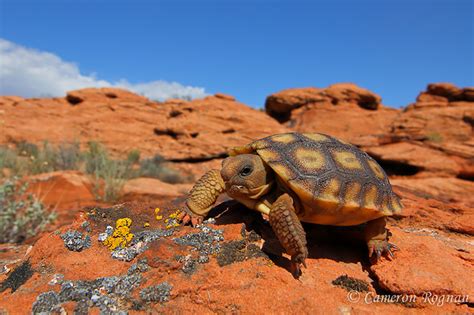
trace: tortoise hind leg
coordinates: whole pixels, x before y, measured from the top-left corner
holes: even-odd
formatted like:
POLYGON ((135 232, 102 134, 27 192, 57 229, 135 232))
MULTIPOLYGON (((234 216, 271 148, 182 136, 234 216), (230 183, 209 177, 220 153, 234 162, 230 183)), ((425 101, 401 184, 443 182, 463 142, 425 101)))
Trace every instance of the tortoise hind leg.
POLYGON ((291 270, 294 277, 297 278, 301 275, 301 271, 300 266, 302 265, 306 267, 305 260, 308 256, 308 252, 306 244, 306 234, 295 212, 293 204, 293 199, 287 194, 283 194, 272 205, 269 215, 270 224, 277 237, 287 253, 291 255, 291 270))
POLYGON ((393 259, 393 250, 398 250, 399 248, 393 244, 388 242, 389 233, 386 227, 386 217, 382 217, 368 222, 364 230, 364 234, 367 244, 369 252, 369 258, 371 258, 375 252, 375 259, 377 260, 383 255, 388 255, 393 259))

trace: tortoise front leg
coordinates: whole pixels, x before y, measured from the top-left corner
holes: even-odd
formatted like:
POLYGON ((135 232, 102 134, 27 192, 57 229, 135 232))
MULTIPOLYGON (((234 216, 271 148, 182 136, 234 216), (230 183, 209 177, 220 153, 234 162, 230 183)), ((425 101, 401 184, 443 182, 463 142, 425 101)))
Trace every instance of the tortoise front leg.
POLYGON ((287 253, 291 255, 291 271, 295 278, 298 278, 301 274, 300 266, 302 265, 306 267, 305 260, 307 258, 308 254, 306 238, 305 232, 295 212, 293 204, 293 199, 287 194, 283 194, 272 205, 269 215, 270 224, 283 247, 287 253))
POLYGON ((216 201, 218 197, 225 189, 225 185, 219 170, 211 170, 202 176, 196 183, 192 189, 186 201, 186 205, 189 210, 181 214, 180 218, 184 224, 188 223, 190 220, 193 226, 194 225, 201 223, 216 201))

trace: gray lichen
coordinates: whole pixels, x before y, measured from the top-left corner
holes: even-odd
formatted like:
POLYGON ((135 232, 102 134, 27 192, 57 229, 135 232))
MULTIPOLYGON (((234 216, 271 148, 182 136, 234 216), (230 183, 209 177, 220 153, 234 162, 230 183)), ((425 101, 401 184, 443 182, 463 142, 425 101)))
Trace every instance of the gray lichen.
POLYGON ((133 260, 136 256, 148 249, 148 245, 152 242, 163 237, 168 237, 172 235, 173 231, 172 229, 164 230, 156 229, 158 230, 149 230, 138 232, 134 235, 134 237, 129 246, 124 248, 120 247, 112 251, 111 256, 115 259, 128 262, 133 260))
POLYGON ((61 288, 59 293, 52 291, 40 294, 37 298, 33 305, 33 313, 50 312, 61 309, 62 303, 73 301, 77 303, 74 312, 78 314, 87 314, 90 308, 96 307, 100 309, 101 314, 125 314, 128 312, 127 305, 138 304, 132 298, 131 294, 144 280, 142 273, 148 270, 148 266, 145 260, 140 260, 130 267, 127 274, 118 276, 104 277, 89 281, 77 281, 65 280, 61 281, 61 288))
POLYGON ((191 246, 195 250, 199 251, 200 255, 206 255, 214 254, 219 252, 221 248, 219 243, 224 240, 223 231, 214 229, 205 225, 199 225, 198 227, 201 231, 197 233, 187 234, 181 237, 173 239, 174 242, 180 245, 191 246))
POLYGON ((220 244, 224 239, 222 230, 217 230, 203 224, 197 226, 201 231, 197 233, 187 234, 181 237, 173 239, 174 242, 180 245, 188 246, 192 247, 192 251, 197 251, 197 257, 193 257, 192 255, 182 256, 178 256, 177 259, 179 262, 183 263, 182 270, 185 274, 190 275, 194 273, 197 269, 199 264, 203 264, 209 262, 209 255, 218 253, 222 249, 220 244))
POLYGON ((67 232, 61 235, 61 237, 63 240, 65 245, 69 250, 79 252, 90 247, 91 245, 91 239, 89 235, 83 236, 84 235, 80 232, 73 230, 68 230, 67 232))
POLYGON ((184 273, 190 275, 194 273, 197 269, 198 260, 194 259, 191 255, 186 255, 188 256, 178 256, 178 261, 182 263, 183 263, 182 270, 184 273))
POLYGON ((48 291, 48 292, 43 293, 38 296, 32 307, 32 312, 33 314, 44 313, 48 313, 48 314, 60 308, 60 300, 59 296, 56 292, 52 291, 48 291))
POLYGON ((155 286, 151 286, 143 289, 140 292, 140 297, 143 301, 148 302, 164 302, 169 301, 170 294, 173 286, 166 282, 164 282, 160 284, 155 286))

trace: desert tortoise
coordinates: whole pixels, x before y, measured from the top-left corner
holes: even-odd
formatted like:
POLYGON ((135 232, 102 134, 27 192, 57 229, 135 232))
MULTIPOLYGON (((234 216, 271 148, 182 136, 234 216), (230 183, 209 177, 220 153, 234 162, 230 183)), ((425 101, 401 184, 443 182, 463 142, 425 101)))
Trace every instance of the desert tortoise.
POLYGON ((378 259, 383 253, 393 256, 391 249, 396 249, 395 245, 388 243, 388 232, 385 227, 386 217, 401 212, 402 205, 397 195, 393 192, 387 176, 379 164, 364 152, 354 146, 327 135, 314 133, 285 133, 270 136, 230 150, 228 158, 223 161, 221 170, 211 170, 199 179, 191 191, 186 203, 189 210, 181 216, 184 222, 198 223, 210 210, 219 195, 224 191, 232 198, 250 208, 268 215, 270 224, 282 245, 292 258, 292 271, 299 275, 301 264, 305 265, 308 253, 305 233, 300 221, 325 225, 348 226, 367 223, 364 229, 364 236, 367 242, 370 257, 375 253, 378 259))

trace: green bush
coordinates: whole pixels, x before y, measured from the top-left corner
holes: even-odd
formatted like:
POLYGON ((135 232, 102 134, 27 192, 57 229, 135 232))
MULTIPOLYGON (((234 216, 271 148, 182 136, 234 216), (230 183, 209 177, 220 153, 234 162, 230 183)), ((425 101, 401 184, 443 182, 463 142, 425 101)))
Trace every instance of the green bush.
POLYGON ((54 171, 56 164, 56 152, 52 146, 46 141, 45 141, 41 150, 39 148, 35 153, 25 157, 29 158, 29 163, 27 163, 27 174, 39 174, 54 171))
POLYGON ((54 212, 47 212, 41 202, 32 195, 26 193, 27 184, 19 185, 16 178, 8 179, 0 186, 0 243, 19 243, 30 237, 34 236, 43 231, 47 224, 51 223, 57 217, 54 212))
POLYGON ((75 170, 79 169, 82 157, 80 150, 80 146, 79 142, 74 142, 71 144, 63 144, 59 145, 57 152, 56 159, 56 169, 67 170, 75 170))
POLYGON ((14 174, 19 176, 37 174, 59 170, 65 170, 78 169, 80 166, 81 156, 79 143, 67 144, 62 144, 55 148, 46 141, 41 148, 33 144, 25 142, 20 142, 17 146, 15 150, 10 149, 6 147, 0 147, 0 168, 9 168, 14 174))
POLYGON ((157 155, 152 158, 141 161, 139 171, 136 177, 147 177, 156 178, 168 183, 181 183, 185 182, 185 180, 179 171, 172 169, 167 166, 164 157, 157 155))
POLYGON ((85 155, 85 164, 86 172, 94 176, 96 185, 96 194, 101 200, 109 202, 117 200, 126 180, 131 177, 131 163, 126 160, 124 161, 110 159, 104 146, 96 142, 89 142, 89 148, 85 155), (98 195, 98 194, 102 179, 104 184, 102 197, 98 195))
POLYGON ((140 151, 136 149, 129 152, 126 160, 119 160, 110 158, 106 148, 98 142, 89 142, 87 152, 80 152, 80 143, 76 142, 69 144, 62 144, 56 147, 45 141, 41 147, 27 142, 19 142, 15 150, 0 146, 0 170, 7 167, 15 176, 22 176, 50 172, 60 170, 77 170, 81 169, 93 176, 95 185, 95 192, 98 199, 109 202, 116 201, 124 184, 127 179, 139 177, 149 177, 156 178, 168 183, 181 183, 193 180, 182 176, 180 172, 168 167, 165 159, 159 155, 145 160, 140 160, 140 151))
POLYGON ((17 147, 17 152, 22 156, 30 157, 32 156, 37 157, 39 150, 38 146, 32 143, 26 142, 27 141, 22 141, 18 143, 17 142, 16 149, 17 147))
MULTIPOLYGON (((17 169, 18 157, 16 153, 6 147, 0 147, 0 170, 4 168, 9 168, 7 169, 15 170, 17 169)), ((0 176, 2 176, 2 172, 0 172, 0 176)))
POLYGON ((139 162, 140 160, 140 151, 138 149, 134 149, 128 153, 127 160, 129 162, 132 164, 135 164, 139 162))

